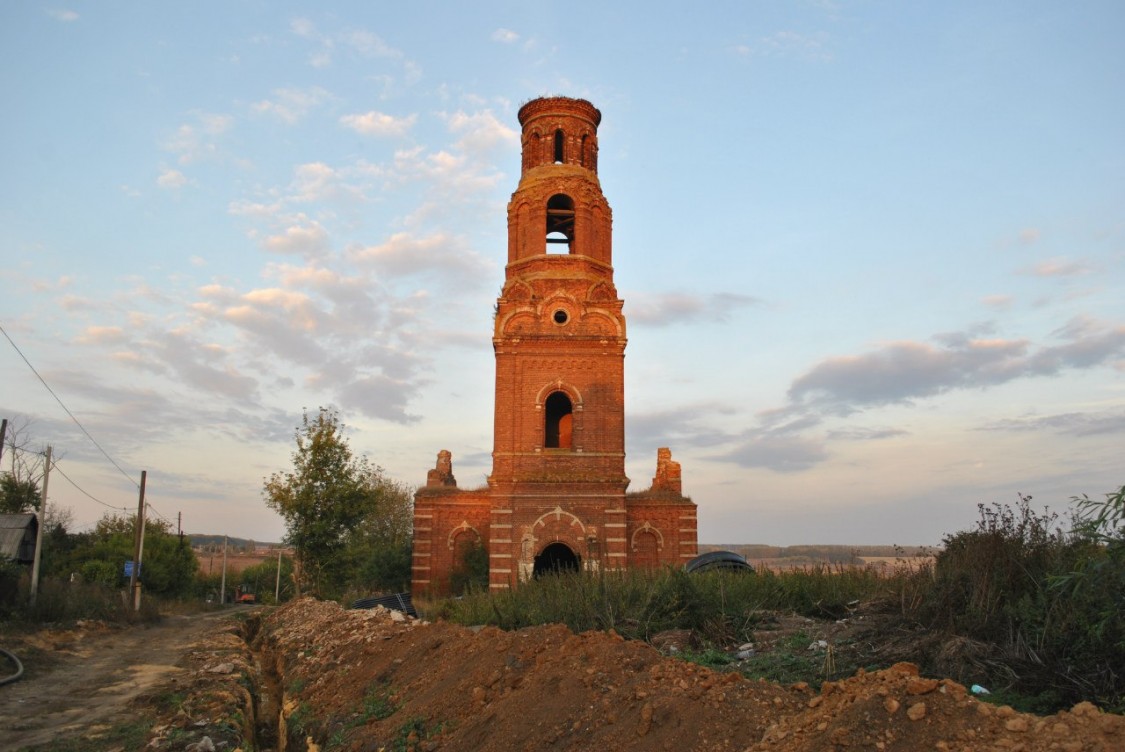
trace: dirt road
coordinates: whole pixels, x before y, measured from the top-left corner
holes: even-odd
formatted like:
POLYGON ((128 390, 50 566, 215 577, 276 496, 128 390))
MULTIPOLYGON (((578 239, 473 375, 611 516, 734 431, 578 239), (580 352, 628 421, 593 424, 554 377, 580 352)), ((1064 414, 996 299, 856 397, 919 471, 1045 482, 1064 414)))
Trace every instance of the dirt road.
POLYGON ((136 711, 130 711, 130 702, 166 678, 185 671, 175 665, 188 647, 211 634, 221 623, 229 621, 232 611, 184 616, 168 616, 158 625, 112 628, 98 622, 68 631, 46 631, 17 639, 0 636, 0 644, 18 655, 26 666, 25 678, 0 688, 0 752, 49 743, 56 740, 83 735, 129 721, 136 711))

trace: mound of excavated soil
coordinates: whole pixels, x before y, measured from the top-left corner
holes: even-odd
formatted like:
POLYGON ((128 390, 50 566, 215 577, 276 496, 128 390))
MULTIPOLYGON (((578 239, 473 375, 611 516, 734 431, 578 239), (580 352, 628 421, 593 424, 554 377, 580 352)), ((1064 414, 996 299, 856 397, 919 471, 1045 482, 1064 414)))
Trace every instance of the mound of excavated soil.
POLYGON ((282 691, 282 733, 294 750, 310 742, 334 750, 566 750, 780 750, 1067 750, 1125 750, 1125 717, 1104 714, 1087 702, 1051 717, 1032 716, 978 702, 954 681, 923 678, 912 664, 903 664, 824 685, 819 693, 801 684, 788 687, 752 681, 662 656, 653 647, 608 633, 573 634, 559 625, 507 632, 417 621, 384 610, 346 611, 335 604, 301 599, 263 619, 252 646, 282 691))

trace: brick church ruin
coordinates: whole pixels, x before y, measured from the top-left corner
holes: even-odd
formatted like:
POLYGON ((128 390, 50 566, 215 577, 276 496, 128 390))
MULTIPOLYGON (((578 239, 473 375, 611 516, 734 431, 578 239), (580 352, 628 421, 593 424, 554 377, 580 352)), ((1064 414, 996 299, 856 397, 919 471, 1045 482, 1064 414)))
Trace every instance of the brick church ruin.
POLYGON ((490 590, 509 589, 543 572, 564 569, 594 571, 679 565, 697 555, 696 505, 682 494, 680 467, 667 448, 658 450, 655 476, 649 490, 626 494, 624 390, 625 320, 613 277, 611 246, 612 214, 597 176, 599 110, 586 100, 554 97, 531 100, 517 114, 522 127, 522 173, 508 207, 508 253, 504 286, 497 301, 493 338, 496 367, 493 466, 484 489, 458 489, 449 451, 441 451, 424 487, 416 493, 414 515, 413 592, 446 595, 468 552, 481 545, 488 551, 490 590))

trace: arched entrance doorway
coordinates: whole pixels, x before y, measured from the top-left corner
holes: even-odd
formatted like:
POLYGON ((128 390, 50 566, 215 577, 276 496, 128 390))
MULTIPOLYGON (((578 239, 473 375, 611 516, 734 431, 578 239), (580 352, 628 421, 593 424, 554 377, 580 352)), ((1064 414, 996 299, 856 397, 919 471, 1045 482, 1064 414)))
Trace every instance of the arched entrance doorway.
POLYGON ((538 578, 545 575, 579 571, 579 558, 566 544, 559 542, 548 544, 534 559, 533 577, 538 578))

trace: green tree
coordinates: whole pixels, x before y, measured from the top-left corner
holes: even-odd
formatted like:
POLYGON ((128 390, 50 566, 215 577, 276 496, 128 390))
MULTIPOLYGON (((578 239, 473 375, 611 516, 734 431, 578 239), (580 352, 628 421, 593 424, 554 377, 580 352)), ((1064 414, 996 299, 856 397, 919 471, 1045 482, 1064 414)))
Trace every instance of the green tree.
POLYGON ((344 584, 347 589, 367 595, 375 591, 389 591, 396 592, 408 589, 411 577, 413 509, 413 488, 388 478, 376 467, 365 479, 364 486, 369 510, 363 520, 349 533, 343 555, 347 563, 348 575, 344 584))
POLYGON ((267 506, 277 511, 285 521, 288 541, 295 549, 300 581, 319 595, 334 597, 357 585, 371 566, 377 571, 388 566, 378 564, 387 554, 388 549, 398 548, 397 566, 401 569, 401 550, 409 546, 410 494, 406 489, 385 478, 381 469, 372 466, 366 458, 353 455, 344 433, 344 426, 336 412, 322 407, 314 417, 305 412, 295 434, 296 450, 292 453, 292 470, 275 473, 264 481, 263 495, 267 506))
MULTIPOLYGON (((97 582, 114 588, 124 581, 124 563, 133 559, 135 520, 130 516, 107 514, 96 525, 92 532, 73 536, 74 541, 64 557, 53 569, 61 577, 75 572, 88 582, 97 582)), ((147 593, 169 596, 181 596, 190 593, 198 564, 190 546, 171 531, 169 523, 156 519, 146 521, 144 549, 142 559, 141 581, 147 593)))
POLYGON ((0 474, 0 513, 9 514, 18 514, 34 512, 38 509, 41 498, 40 490, 37 483, 30 479, 22 480, 10 473, 0 474))

